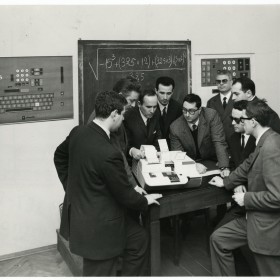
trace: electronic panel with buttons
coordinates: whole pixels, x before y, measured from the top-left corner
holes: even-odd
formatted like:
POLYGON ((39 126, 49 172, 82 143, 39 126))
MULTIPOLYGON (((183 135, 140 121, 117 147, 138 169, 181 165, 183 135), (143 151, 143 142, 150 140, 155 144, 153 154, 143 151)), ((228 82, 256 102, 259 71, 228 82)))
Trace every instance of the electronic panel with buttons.
POLYGON ((251 78, 250 59, 249 57, 243 57, 237 58, 239 57, 235 58, 213 58, 201 59, 201 86, 204 87, 215 86, 216 84, 216 75, 220 73, 223 70, 227 70, 231 72, 234 80, 235 79, 244 76, 251 78))
POLYGON ((0 58, 0 124, 6 124, 65 119, 73 118, 73 87, 72 64, 72 57, 68 56, 50 57, 13 57, 11 58, 5 57, 0 58))

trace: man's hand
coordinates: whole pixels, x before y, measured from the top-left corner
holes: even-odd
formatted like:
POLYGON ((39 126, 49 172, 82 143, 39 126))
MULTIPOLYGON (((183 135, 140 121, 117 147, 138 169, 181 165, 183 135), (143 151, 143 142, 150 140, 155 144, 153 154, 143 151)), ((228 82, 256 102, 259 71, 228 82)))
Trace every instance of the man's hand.
POLYGON ((221 177, 223 178, 229 176, 230 172, 231 171, 227 168, 225 168, 225 169, 221 171, 221 177))
POLYGON ((162 194, 152 193, 154 194, 151 194, 145 195, 146 200, 147 198, 148 204, 148 205, 155 204, 156 204, 160 205, 158 201, 156 200, 162 197, 162 194))
POLYGON ((241 192, 243 193, 238 193, 240 192, 236 193, 235 193, 232 197, 239 206, 244 206, 244 199, 245 193, 241 192))
POLYGON ((246 193, 247 191, 245 186, 244 185, 240 185, 240 186, 235 187, 233 191, 235 193, 246 193))
POLYGON ((200 163, 196 163, 196 168, 199 174, 203 174, 206 173, 207 169, 207 167, 200 163))
POLYGON ((221 177, 217 176, 213 177, 209 182, 209 184, 214 185, 218 187, 224 187, 223 180, 221 177))
POLYGON ((131 156, 135 159, 137 160, 142 159, 146 156, 145 155, 144 151, 138 150, 140 149, 132 148, 131 149, 131 156))
POLYGON ((135 189, 135 191, 142 195, 142 194, 147 195, 147 192, 142 188, 137 185, 134 189, 135 189))

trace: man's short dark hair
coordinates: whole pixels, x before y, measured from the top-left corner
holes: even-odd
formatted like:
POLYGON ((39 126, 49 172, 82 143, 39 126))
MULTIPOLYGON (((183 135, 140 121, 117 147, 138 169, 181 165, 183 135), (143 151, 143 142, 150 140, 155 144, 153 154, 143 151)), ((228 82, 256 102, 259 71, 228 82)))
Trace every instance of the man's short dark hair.
POLYGON ((149 88, 144 90, 140 93, 139 100, 139 101, 142 106, 144 98, 146 96, 156 96, 156 92, 153 90, 155 89, 149 88))
POLYGON ((256 119, 256 120, 262 127, 266 127, 269 123, 270 118, 271 108, 269 107, 264 99, 259 99, 259 100, 252 102, 248 102, 246 109, 246 113, 247 117, 256 119))
POLYGON ((191 94, 187 94, 184 99, 183 102, 183 103, 186 102, 191 103, 195 103, 198 110, 201 106, 201 98, 197 95, 193 93, 189 93, 191 94))
POLYGON ((246 109, 248 102, 247 100, 239 100, 241 101, 237 101, 233 103, 233 109, 235 109, 241 111, 246 109))
POLYGON ((111 113, 115 110, 117 110, 119 115, 124 109, 124 107, 127 103, 125 97, 118 93, 113 91, 105 91, 97 94, 95 101, 95 106, 96 118, 100 118, 105 119, 109 117, 111 113))
POLYGON ((226 70, 221 70, 220 72, 216 74, 216 78, 218 75, 224 75, 228 76, 231 81, 232 79, 232 73, 230 71, 226 70))
POLYGON ((134 91, 140 94, 141 90, 141 86, 139 82, 134 78, 130 77, 126 77, 126 78, 121 79, 118 81, 116 83, 113 88, 113 91, 120 93, 125 97, 126 97, 133 91, 134 91))
POLYGON ((255 95, 255 84, 250 78, 246 77, 239 77, 241 78, 237 78, 233 83, 233 85, 237 83, 240 83, 241 85, 241 89, 244 93, 245 92, 249 90, 251 91, 253 96, 255 95))
POLYGON ((157 91, 160 83, 161 84, 165 86, 169 86, 172 85, 172 90, 174 90, 175 86, 175 80, 174 82, 173 78, 165 76, 161 76, 163 77, 159 77, 156 81, 156 87, 157 91))

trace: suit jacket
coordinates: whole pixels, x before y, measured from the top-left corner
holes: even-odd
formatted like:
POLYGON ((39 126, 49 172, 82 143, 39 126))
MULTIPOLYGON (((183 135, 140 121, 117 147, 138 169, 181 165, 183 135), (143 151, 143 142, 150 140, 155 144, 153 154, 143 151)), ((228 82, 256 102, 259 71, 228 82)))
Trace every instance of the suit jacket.
POLYGON ((229 147, 231 155, 231 160, 230 160, 232 168, 234 169, 240 165, 244 160, 248 158, 250 154, 254 151, 255 147, 255 139, 253 136, 249 136, 248 140, 243 150, 241 150, 241 133, 234 132, 230 138, 229 143, 229 147))
MULTIPOLYGON (((275 111, 270 108, 271 109, 270 113, 270 117, 268 126, 272 128, 275 131, 280 134, 280 120, 278 115, 275 111)), ((252 101, 248 101, 253 103, 260 99, 257 97, 255 97, 252 101)))
POLYGON ((166 116, 165 120, 163 120, 159 106, 157 108, 156 114, 157 114, 159 121, 162 138, 167 140, 167 142, 170 149, 170 142, 169 135, 170 127, 171 123, 181 116, 182 114, 182 105, 181 105, 176 101, 174 99, 170 99, 166 116))
POLYGON ((133 147, 139 149, 141 145, 154 145, 158 150, 159 145, 157 140, 162 138, 157 115, 155 114, 151 119, 149 127, 149 131, 147 131, 147 128, 141 116, 139 111, 139 107, 135 107, 130 109, 124 116, 124 125, 128 141, 128 152, 133 147))
MULTIPOLYGON (((219 167, 229 167, 229 160, 223 127, 220 119, 218 114, 215 110, 208 108, 201 107, 201 112, 199 117, 198 132, 197 138, 198 140, 198 147, 202 160, 218 160, 219 164, 219 167)), ((184 151, 192 158, 196 158, 196 152, 195 143, 188 124, 183 115, 172 123, 170 127, 170 134, 171 150, 179 150, 184 151)))
POLYGON ((227 190, 231 190, 238 185, 248 183, 248 191, 244 197, 244 203, 247 214, 247 236, 249 247, 253 252, 265 255, 280 256, 280 244, 279 240, 280 232, 280 148, 280 135, 270 129, 261 136, 254 152, 234 171, 228 177, 224 179, 224 184, 227 190))
POLYGON ((129 184, 125 170, 122 156, 119 150, 113 146, 105 132, 93 122, 86 126, 75 127, 63 143, 57 149, 54 160, 58 173, 59 177, 64 185, 66 184, 66 192, 67 196, 66 201, 69 224, 69 244, 72 252, 86 258, 97 260, 102 260, 112 258, 121 254, 125 245, 125 213, 127 208, 143 211, 147 210, 147 202, 146 198, 136 192, 129 184), (68 153, 68 170, 66 171, 62 163, 67 160, 62 157, 68 153))
POLYGON ((211 108, 217 111, 221 119, 223 126, 227 142, 229 141, 230 137, 234 132, 234 127, 233 129, 232 121, 230 117, 232 112, 234 100, 233 102, 232 97, 232 93, 226 107, 224 111, 224 109, 220 98, 220 94, 218 94, 208 100, 207 105, 208 108, 211 108))

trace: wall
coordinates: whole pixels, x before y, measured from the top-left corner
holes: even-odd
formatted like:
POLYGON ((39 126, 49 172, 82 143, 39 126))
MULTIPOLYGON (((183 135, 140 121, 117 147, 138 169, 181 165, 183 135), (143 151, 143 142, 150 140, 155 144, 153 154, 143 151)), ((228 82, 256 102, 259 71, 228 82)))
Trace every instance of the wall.
MULTIPOLYGON (((56 243, 55 229, 59 227, 59 215, 58 206, 63 200, 63 191, 53 166, 53 154, 56 147, 68 134, 71 128, 78 124, 77 39, 116 40, 181 40, 190 39, 192 43, 192 57, 196 54, 229 53, 255 53, 254 66, 258 96, 266 97, 273 108, 280 114, 280 105, 277 101, 279 84, 278 72, 280 64, 279 57, 280 38, 277 34, 280 21, 278 6, 148 6, 0 6, 0 24, 1 28, 0 49, 1 56, 46 56, 73 55, 74 119, 69 120, 0 126, 0 232, 0 256, 56 243)), ((198 93, 196 89, 199 82, 193 75, 193 91, 198 93)), ((193 64, 193 74, 197 71, 198 66, 193 64)))

